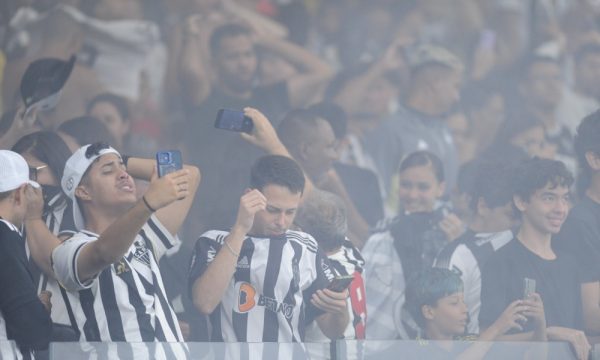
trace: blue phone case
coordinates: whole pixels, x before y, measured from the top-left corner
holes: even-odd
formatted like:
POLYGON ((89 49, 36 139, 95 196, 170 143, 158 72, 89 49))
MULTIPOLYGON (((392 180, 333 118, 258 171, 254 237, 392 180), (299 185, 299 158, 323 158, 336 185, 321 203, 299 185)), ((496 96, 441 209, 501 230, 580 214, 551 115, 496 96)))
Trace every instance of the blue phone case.
POLYGON ((168 150, 166 151, 161 151, 157 152, 156 157, 158 172, 158 176, 161 177, 172 172, 182 169, 182 158, 180 150, 168 150))

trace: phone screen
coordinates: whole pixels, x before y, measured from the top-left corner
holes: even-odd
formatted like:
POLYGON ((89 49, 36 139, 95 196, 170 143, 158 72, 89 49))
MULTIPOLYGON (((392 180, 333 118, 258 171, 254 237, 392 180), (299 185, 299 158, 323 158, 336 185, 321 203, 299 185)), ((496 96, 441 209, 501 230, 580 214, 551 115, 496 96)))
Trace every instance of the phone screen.
POLYGON ((172 172, 182 169, 182 158, 180 150, 168 150, 166 151, 161 151, 157 152, 156 156, 158 172, 158 176, 161 177, 172 172))
POLYGON ((215 123, 215 127, 219 129, 230 130, 228 131, 245 132, 249 133, 253 130, 253 125, 252 121, 249 117, 245 116, 242 111, 226 109, 221 109, 218 113, 215 123))
POLYGON ((524 278, 524 288, 523 297, 524 299, 528 299, 536 290, 536 279, 524 278))

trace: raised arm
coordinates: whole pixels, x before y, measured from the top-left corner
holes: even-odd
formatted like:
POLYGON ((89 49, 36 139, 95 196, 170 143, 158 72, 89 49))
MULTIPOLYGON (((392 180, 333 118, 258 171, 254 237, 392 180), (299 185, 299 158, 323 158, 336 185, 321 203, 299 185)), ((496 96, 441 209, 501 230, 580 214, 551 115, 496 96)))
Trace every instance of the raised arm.
POLYGON ((141 228, 148 220, 152 214, 153 210, 164 210, 178 200, 186 199, 190 194, 192 185, 190 170, 182 169, 159 178, 154 176, 143 198, 139 201, 121 217, 113 223, 100 235, 98 239, 83 246, 77 259, 77 278, 83 284, 107 267, 121 259, 132 244, 141 228))
POLYGON ((38 267, 48 276, 54 278, 54 274, 51 263, 51 256, 52 252, 62 241, 50 231, 43 220, 42 215, 44 203, 42 189, 36 189, 30 185, 25 188, 25 195, 27 199, 27 215, 24 223, 27 236, 27 243, 30 250, 31 256, 38 267))
MULTIPOLYGON (((186 217, 190 209, 194 199, 196 191, 200 183, 201 177, 200 171, 197 167, 189 165, 184 165, 183 169, 187 171, 188 180, 186 187, 187 193, 185 197, 177 201, 171 203, 163 208, 157 210, 156 215, 162 224, 168 229, 170 233, 174 235, 178 232, 186 217)), ((156 167, 156 160, 137 158, 131 157, 127 163, 127 170, 130 175, 137 179, 149 181, 156 167)))
POLYGON ((313 99, 324 91, 326 84, 330 80, 334 73, 330 66, 318 57, 301 47, 286 41, 272 37, 263 36, 258 38, 257 43, 260 46, 276 54, 297 68, 300 72, 288 80, 287 84, 290 100, 292 107, 302 107, 306 105, 313 99))
POLYGON ((205 271, 193 282, 192 289, 193 304, 200 312, 206 315, 211 314, 221 301, 235 271, 238 259, 244 239, 252 227, 255 214, 260 211, 266 209, 266 198, 259 190, 255 189, 248 192, 241 197, 236 221, 230 233, 226 238, 223 245, 212 261, 208 265, 205 271))

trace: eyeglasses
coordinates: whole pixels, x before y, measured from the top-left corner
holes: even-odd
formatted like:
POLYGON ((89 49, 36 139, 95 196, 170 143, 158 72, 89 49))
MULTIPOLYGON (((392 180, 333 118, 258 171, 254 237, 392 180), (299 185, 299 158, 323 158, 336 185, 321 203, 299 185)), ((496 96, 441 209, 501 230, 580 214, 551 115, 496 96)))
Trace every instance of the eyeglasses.
POLYGON ((37 181, 38 175, 38 171, 40 170, 48 167, 48 165, 40 165, 42 166, 33 167, 29 167, 29 179, 33 181, 37 181))
POLYGON ((105 149, 109 149, 111 147, 107 144, 102 142, 98 142, 91 144, 87 149, 85 155, 86 158, 89 159, 94 156, 95 156, 99 155, 100 151, 105 149))

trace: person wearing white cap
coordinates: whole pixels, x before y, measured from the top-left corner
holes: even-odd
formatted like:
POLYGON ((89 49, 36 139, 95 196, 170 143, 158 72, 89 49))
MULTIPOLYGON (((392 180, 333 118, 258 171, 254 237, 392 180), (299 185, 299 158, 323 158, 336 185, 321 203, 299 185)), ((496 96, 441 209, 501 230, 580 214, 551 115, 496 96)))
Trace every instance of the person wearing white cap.
POLYGON ((61 183, 62 189, 73 203, 73 216, 77 233, 63 242, 52 251, 52 267, 57 280, 72 294, 77 296, 79 301, 69 301, 70 314, 80 333, 80 339, 85 341, 178 342, 183 340, 175 313, 167 298, 157 262, 166 251, 178 243, 176 234, 186 217, 200 181, 199 169, 187 165, 182 169, 159 178, 155 174, 155 161, 135 158, 122 158, 116 150, 105 144, 97 143, 79 148, 66 163, 61 183), (130 174, 150 181, 149 187, 139 201, 136 197, 135 184, 130 174))
MULTIPOLYGON (((0 322, 0 341, 7 340, 15 340, 24 358, 30 358, 32 350, 40 350, 47 349, 51 337, 52 326, 49 313, 38 297, 31 275, 27 267, 27 259, 23 245, 24 241, 20 229, 27 215, 27 198, 25 193, 30 186, 39 188, 38 184, 29 179, 29 169, 25 160, 17 153, 6 150, 0 150, 0 322)), ((4 356, 0 351, 0 359, 4 356)))

